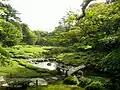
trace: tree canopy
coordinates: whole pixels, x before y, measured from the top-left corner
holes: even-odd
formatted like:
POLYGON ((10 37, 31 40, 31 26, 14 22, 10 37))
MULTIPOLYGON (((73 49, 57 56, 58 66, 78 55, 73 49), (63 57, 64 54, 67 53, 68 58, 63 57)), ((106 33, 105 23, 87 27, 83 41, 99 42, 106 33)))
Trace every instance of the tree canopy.
MULTIPOLYGON (((85 11, 87 7, 90 3, 91 2, 95 0, 83 0, 82 4, 80 5, 82 8, 82 14, 78 19, 79 21, 81 17, 82 19, 85 15, 86 14, 85 11)), ((106 0, 107 5, 108 4, 113 2, 117 0, 106 0)))

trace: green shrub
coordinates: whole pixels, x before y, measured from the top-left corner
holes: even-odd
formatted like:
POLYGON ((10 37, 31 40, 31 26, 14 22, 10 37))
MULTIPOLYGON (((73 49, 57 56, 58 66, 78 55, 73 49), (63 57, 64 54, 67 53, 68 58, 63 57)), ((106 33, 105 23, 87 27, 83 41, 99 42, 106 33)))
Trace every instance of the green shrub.
POLYGON ((0 54, 0 66, 6 66, 6 62, 4 61, 6 61, 6 57, 0 54))
POLYGON ((51 54, 54 54, 65 53, 73 52, 75 50, 70 47, 64 48, 66 47, 53 47, 55 48, 50 48, 52 49, 48 52, 51 54))
POLYGON ((92 82, 91 84, 85 87, 85 90, 104 90, 103 84, 99 82, 92 82))
POLYGON ((8 53, 1 45, 0 47, 0 54, 8 58, 10 57, 9 51, 8 53))
POLYGON ((87 85, 88 85, 93 81, 91 79, 83 77, 82 76, 79 80, 80 84, 79 82, 79 86, 84 87, 87 85))
POLYGON ((7 52, 1 45, 0 48, 0 66, 7 66, 10 62, 9 63, 8 58, 10 58, 10 56, 9 52, 7 52))
POLYGON ((76 51, 72 48, 74 47, 70 47, 70 46, 66 48, 64 47, 65 48, 61 48, 61 53, 68 53, 76 51))
POLYGON ((115 90, 113 89, 117 90, 120 90, 120 78, 119 80, 120 75, 120 73, 117 77, 113 77, 108 81, 104 82, 104 87, 108 89, 109 90, 115 90))
POLYGON ((63 82, 65 84, 74 85, 79 84, 79 82, 76 76, 69 76, 66 78, 65 79, 63 82))
POLYGON ((16 45, 11 48, 19 50, 21 48, 22 48, 24 47, 20 45, 16 45))
POLYGON ((0 67, 5 67, 9 65, 13 65, 12 64, 11 60, 7 60, 9 59, 4 56, 0 54, 0 67))
POLYGON ((3 45, 6 46, 12 46, 16 45, 20 43, 22 39, 22 35, 21 32, 16 26, 9 22, 2 20, 0 22, 0 26, 3 27, 1 31, 0 29, 0 37, 1 35, 0 40, 1 40, 3 45))
POLYGON ((60 53, 62 49, 60 48, 52 48, 49 53, 52 54, 56 54, 60 53))
POLYGON ((101 62, 99 64, 100 68, 103 68, 101 70, 105 72, 108 72, 114 75, 117 74, 119 74, 120 70, 120 48, 118 48, 118 49, 113 51, 107 55, 107 56, 103 58, 101 62))

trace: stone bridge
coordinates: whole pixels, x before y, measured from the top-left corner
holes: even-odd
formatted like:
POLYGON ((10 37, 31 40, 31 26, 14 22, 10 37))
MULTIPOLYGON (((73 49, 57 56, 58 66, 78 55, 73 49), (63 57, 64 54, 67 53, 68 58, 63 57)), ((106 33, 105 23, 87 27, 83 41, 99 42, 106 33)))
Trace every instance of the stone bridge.
POLYGON ((51 58, 47 59, 43 58, 37 58, 39 59, 35 58, 37 59, 29 59, 28 61, 31 63, 35 63, 46 62, 50 62, 50 63, 54 62, 58 63, 56 69, 62 73, 66 75, 70 75, 80 70, 81 69, 85 68, 86 66, 85 65, 81 65, 77 67, 72 66, 68 65, 64 65, 66 64, 60 60, 59 60, 55 58, 51 58))
POLYGON ((57 67, 58 69, 59 70, 66 75, 71 75, 80 70, 81 69, 83 69, 87 66, 83 65, 81 65, 77 67, 69 66, 64 66, 66 67, 61 66, 63 67, 59 66, 57 67))

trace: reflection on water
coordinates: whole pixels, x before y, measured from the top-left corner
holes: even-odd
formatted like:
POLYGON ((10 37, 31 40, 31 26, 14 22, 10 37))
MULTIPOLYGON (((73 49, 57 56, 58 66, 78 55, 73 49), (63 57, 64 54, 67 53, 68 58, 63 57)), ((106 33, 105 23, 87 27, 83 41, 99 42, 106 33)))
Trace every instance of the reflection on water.
POLYGON ((36 66, 40 68, 43 68, 51 70, 55 70, 57 67, 57 63, 53 62, 38 62, 40 63, 35 63, 31 65, 36 66))

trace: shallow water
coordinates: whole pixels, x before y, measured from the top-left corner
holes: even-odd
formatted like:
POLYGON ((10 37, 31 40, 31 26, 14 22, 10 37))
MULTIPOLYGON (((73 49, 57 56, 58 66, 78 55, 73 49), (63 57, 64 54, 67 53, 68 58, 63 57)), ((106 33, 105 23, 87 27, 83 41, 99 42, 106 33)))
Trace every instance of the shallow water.
POLYGON ((36 66, 40 68, 43 68, 51 70, 56 70, 57 66, 57 63, 53 62, 38 62, 40 63, 35 63, 31 65, 36 66))

